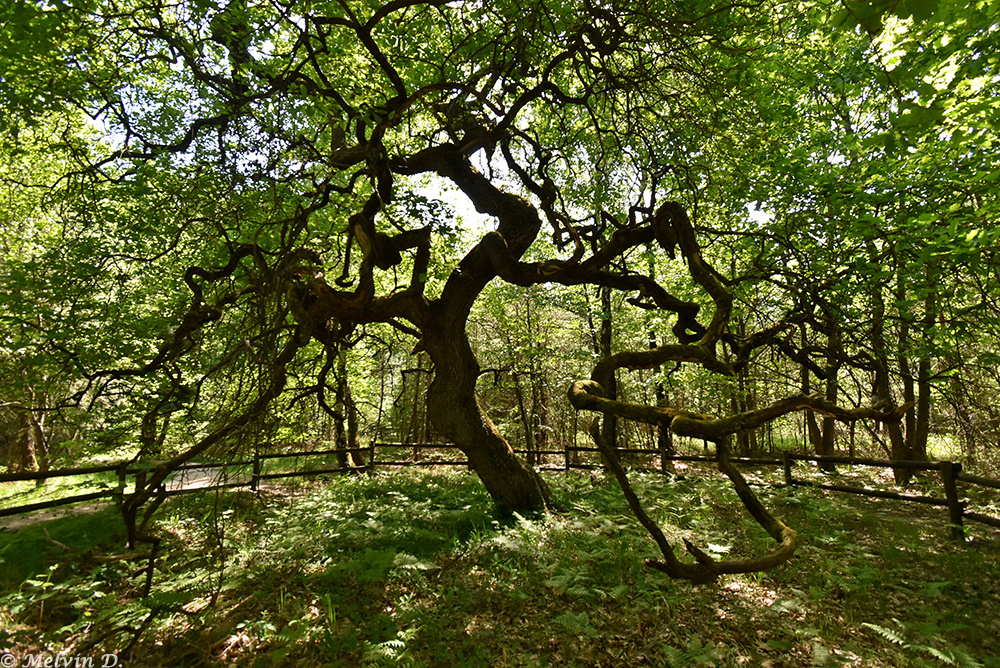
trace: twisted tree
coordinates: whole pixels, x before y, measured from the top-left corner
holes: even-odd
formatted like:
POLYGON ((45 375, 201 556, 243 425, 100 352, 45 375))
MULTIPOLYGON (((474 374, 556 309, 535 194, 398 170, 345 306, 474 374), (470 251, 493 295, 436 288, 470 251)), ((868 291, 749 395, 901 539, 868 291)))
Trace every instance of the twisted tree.
POLYGON ((717 273, 704 260, 687 213, 675 202, 667 202, 655 214, 651 226, 662 246, 677 245, 686 261, 691 278, 711 297, 714 307, 710 323, 696 339, 681 333, 678 337, 681 342, 641 351, 626 351, 605 357, 595 366, 590 380, 576 381, 569 390, 568 397, 574 407, 664 427, 677 435, 704 439, 715 443, 718 467, 732 482, 747 511, 779 545, 771 554, 752 559, 718 562, 689 542, 684 542, 697 564, 681 563, 657 524, 643 509, 612 446, 605 441, 595 420, 590 432, 622 488, 633 512, 655 540, 665 561, 651 560, 647 564, 674 577, 698 583, 711 582, 723 574, 742 573, 769 569, 789 560, 798 545, 797 533, 769 513, 755 496, 743 477, 730 461, 729 443, 733 435, 750 430, 793 411, 808 410, 848 422, 868 418, 897 425, 913 404, 844 409, 816 394, 787 397, 764 408, 719 418, 670 407, 638 405, 607 399, 598 379, 612 378, 617 369, 653 368, 669 362, 698 364, 715 373, 734 376, 749 362, 751 351, 762 346, 773 345, 785 334, 781 348, 799 356, 787 339, 805 314, 793 310, 781 321, 749 337, 736 337, 728 328, 733 300, 717 273), (727 345, 736 353, 732 362, 721 362, 716 353, 719 345, 727 345))
MULTIPOLYGON (((72 401, 93 406, 130 391, 145 398, 138 459, 158 455, 174 414, 209 399, 219 407, 191 445, 159 464, 123 506, 133 540, 152 540, 145 528, 159 501, 154 490, 177 466, 208 450, 237 440, 264 418, 274 400, 313 397, 330 413, 328 376, 342 350, 356 344, 371 324, 386 323, 409 337, 434 363, 427 404, 436 430, 459 445, 499 506, 522 513, 546 507, 546 488, 479 407, 474 386, 481 371, 465 329, 471 308, 488 282, 600 286, 626 292, 635 307, 672 313, 674 344, 609 356, 569 392, 574 407, 668 427, 674 434, 707 438, 718 445, 720 467, 732 479, 749 510, 781 547, 757 561, 716 564, 692 546, 698 565, 682 565, 656 530, 668 574, 703 582, 721 573, 772 567, 795 550, 795 534, 765 511, 727 459, 728 436, 796 409, 847 419, 863 416, 898 422, 901 410, 891 405, 848 411, 815 396, 792 397, 760 410, 720 418, 605 399, 601 387, 617 370, 683 361, 726 376, 737 372, 757 349, 770 345, 801 362, 794 328, 813 315, 811 305, 799 302, 763 331, 738 336, 729 328, 733 303, 726 280, 704 259, 688 209, 696 212, 712 175, 747 140, 763 133, 753 59, 781 37, 779 25, 795 8, 728 2, 463 1, 427 0, 296 2, 282 1, 178 2, 97 2, 16 6, 27 25, 64 38, 25 46, 4 56, 6 70, 19 72, 21 84, 4 92, 11 123, 29 123, 32 114, 89 116, 103 136, 98 143, 64 134, 75 164, 56 185, 71 202, 71 236, 91 243, 80 254, 102 258, 89 277, 94 293, 151 305, 133 320, 158 323, 141 332, 144 345, 96 350, 52 343, 83 382, 72 401), (428 213, 428 192, 448 187, 494 221, 453 266, 444 266, 440 246, 457 221, 428 213), (695 299, 681 299, 634 265, 633 254, 652 250, 685 261, 695 299), (556 250, 547 260, 524 260, 531 248, 556 250), (698 300, 714 305, 705 315, 698 300)), ((58 326, 76 328, 94 313, 67 311, 58 326)), ((627 481, 608 444, 601 445, 628 494, 627 481)))

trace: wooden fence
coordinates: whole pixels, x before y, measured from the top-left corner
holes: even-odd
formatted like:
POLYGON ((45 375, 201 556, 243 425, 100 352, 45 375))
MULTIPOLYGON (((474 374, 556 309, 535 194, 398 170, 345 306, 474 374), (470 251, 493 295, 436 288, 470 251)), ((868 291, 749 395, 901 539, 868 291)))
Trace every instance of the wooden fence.
MULTIPOLYGON (((1000 481, 963 473, 959 462, 919 462, 794 454, 785 452, 778 458, 731 458, 731 462, 745 466, 782 466, 786 486, 805 486, 846 493, 947 507, 953 536, 957 540, 964 540, 964 519, 968 519, 1000 528, 1000 518, 968 510, 967 501, 960 499, 957 482, 961 482, 1000 490, 1000 481), (794 478, 793 467, 796 462, 934 471, 939 471, 944 496, 938 497, 821 483, 794 478)), ((245 487, 257 492, 264 481, 314 475, 369 471, 379 467, 425 466, 469 466, 466 459, 420 458, 431 452, 438 456, 443 452, 458 451, 458 446, 451 444, 372 443, 369 447, 346 450, 335 449, 271 454, 257 454, 250 460, 221 463, 192 463, 181 466, 156 492, 160 497, 232 488, 245 487), (341 467, 267 473, 265 468, 267 461, 294 458, 328 457, 348 452, 368 455, 369 464, 361 468, 341 467), (412 452, 407 459, 377 460, 377 449, 392 449, 394 455, 404 448, 412 452)), ((134 476, 137 487, 145 485, 145 478, 153 466, 113 465, 63 469, 43 472, 0 474, 0 482, 25 481, 96 473, 117 472, 118 482, 116 488, 24 505, 0 510, 1 517, 98 499, 124 496, 128 476, 134 476)), ((544 470, 599 469, 601 464, 576 462, 581 453, 600 453, 596 447, 567 446, 564 450, 535 451, 515 450, 518 455, 562 457, 561 465, 544 465, 537 467, 544 470)), ((665 456, 660 451, 644 449, 618 449, 621 455, 659 456, 663 471, 668 461, 713 463, 716 457, 691 455, 665 456)))
POLYGON ((781 463, 784 469, 785 484, 791 486, 805 486, 878 498, 885 498, 938 506, 947 507, 953 536, 957 540, 964 540, 964 517, 973 520, 1000 528, 1000 519, 985 514, 967 511, 967 502, 959 497, 957 485, 958 481, 1000 489, 1000 481, 962 473, 962 463, 947 461, 930 462, 898 461, 832 456, 814 456, 793 454, 785 452, 782 456, 781 463), (937 497, 821 483, 796 479, 791 472, 794 461, 807 461, 820 463, 930 471, 939 471, 945 497, 937 497))
POLYGON ((124 486, 125 475, 129 470, 125 464, 71 468, 46 471, 9 474, 0 474, 0 483, 9 482, 40 480, 69 476, 119 471, 120 488, 72 496, 9 508, 0 509, 0 517, 7 516, 76 503, 110 497, 120 493, 124 486))

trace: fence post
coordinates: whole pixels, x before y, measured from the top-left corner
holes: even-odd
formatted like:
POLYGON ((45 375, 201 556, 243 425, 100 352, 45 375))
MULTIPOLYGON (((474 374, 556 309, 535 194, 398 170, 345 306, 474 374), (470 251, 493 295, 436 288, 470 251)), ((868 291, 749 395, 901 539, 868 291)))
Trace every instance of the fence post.
POLYGON ((259 485, 261 470, 261 462, 259 453, 255 452, 254 455, 253 466, 253 470, 251 482, 251 490, 255 492, 259 491, 259 485))
POLYGON ((569 471, 571 467, 570 466, 570 449, 571 445, 569 440, 564 440, 564 471, 569 471))
POLYGON ((667 474, 669 466, 668 465, 669 457, 665 443, 670 434, 668 428, 661 425, 656 425, 656 434, 657 444, 660 456, 660 470, 662 474, 667 474), (665 436, 660 433, 663 429, 667 430, 665 436))
POLYGON ((784 473, 784 477, 786 486, 793 486, 793 480, 791 470, 791 462, 790 453, 786 451, 782 451, 782 458, 784 473))
POLYGON ((946 461, 941 463, 941 475, 949 511, 949 516, 952 532, 952 538, 957 541, 965 541, 965 535, 963 523, 964 503, 959 500, 958 496, 955 476, 961 472, 961 463, 946 461))
POLYGON ((125 497, 125 492, 127 481, 128 463, 121 463, 117 469, 118 484, 117 488, 112 494, 119 509, 123 508, 125 497))

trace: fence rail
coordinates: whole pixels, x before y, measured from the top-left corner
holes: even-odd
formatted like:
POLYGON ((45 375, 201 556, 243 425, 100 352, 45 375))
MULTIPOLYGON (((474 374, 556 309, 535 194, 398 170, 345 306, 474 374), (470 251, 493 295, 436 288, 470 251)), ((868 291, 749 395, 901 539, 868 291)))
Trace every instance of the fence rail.
MULTIPOLYGON (((960 541, 965 540, 964 517, 978 521, 989 520, 983 523, 1000 526, 1000 521, 983 514, 967 512, 967 501, 959 498, 956 481, 961 473, 962 463, 946 461, 931 462, 903 461, 856 458, 837 456, 817 456, 792 454, 785 452, 782 456, 785 484, 791 486, 806 486, 840 492, 880 498, 885 498, 948 507, 949 521, 954 539, 960 541), (837 485, 824 484, 796 479, 792 474, 792 461, 809 461, 818 463, 856 465, 884 468, 935 471, 939 471, 945 496, 941 498, 923 495, 912 495, 895 492, 837 485)), ((1000 481, 989 481, 999 485, 1000 481)))
MULTIPOLYGON (((966 501, 958 497, 957 482, 1000 490, 1000 480, 963 473, 961 463, 947 461, 925 462, 795 454, 786 452, 779 458, 755 457, 731 457, 731 463, 747 466, 783 466, 785 486, 800 486, 871 497, 898 500, 948 508, 953 537, 962 541, 965 535, 964 518, 1000 528, 1000 518, 968 510, 966 501), (938 497, 823 483, 795 478, 791 469, 796 462, 932 471, 940 472, 944 496, 938 497)), ((369 447, 284 453, 258 454, 249 460, 221 463, 189 463, 177 467, 173 476, 155 491, 161 497, 243 487, 258 491, 262 481, 371 470, 380 467, 427 466, 468 466, 468 460, 420 459, 421 452, 459 450, 455 444, 414 444, 373 442, 369 447), (363 467, 342 467, 268 473, 264 472, 265 463, 270 460, 340 455, 347 453, 368 454, 369 462, 363 467), (379 461, 375 455, 378 449, 401 449, 412 449, 412 459, 379 461), (252 467, 249 477, 233 481, 227 477, 229 470, 252 467), (190 470, 202 473, 191 480, 199 484, 185 486, 190 470)), ((146 475, 156 467, 119 463, 119 464, 0 475, 0 483, 37 480, 76 475, 117 472, 118 484, 116 488, 44 501, 0 510, 2 517, 106 498, 124 498, 128 476, 135 476, 137 487, 143 487, 146 475)), ((562 465, 539 466, 542 470, 599 469, 603 464, 577 462, 575 455, 581 453, 600 453, 596 447, 568 446, 562 450, 531 451, 513 450, 520 455, 564 456, 562 465)), ((620 449, 618 453, 661 457, 661 470, 669 461, 714 463, 717 457, 704 455, 667 455, 658 450, 640 449, 620 449)))
POLYGON ((0 483, 7 482, 26 481, 85 474, 116 471, 122 466, 121 464, 110 465, 60 469, 45 471, 0 474, 0 483))

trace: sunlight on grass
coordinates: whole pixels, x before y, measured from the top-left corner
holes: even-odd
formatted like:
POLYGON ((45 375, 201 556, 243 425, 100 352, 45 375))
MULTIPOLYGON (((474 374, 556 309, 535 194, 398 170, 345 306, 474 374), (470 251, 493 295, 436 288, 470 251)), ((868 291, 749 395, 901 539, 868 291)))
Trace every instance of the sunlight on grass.
MULTIPOLYGON (((167 538, 150 598, 137 599, 133 566, 125 560, 96 563, 97 554, 123 548, 95 541, 82 520, 70 518, 48 523, 51 538, 72 548, 72 554, 47 541, 39 526, 0 535, 0 558, 7 559, 30 542, 36 559, 20 564, 21 577, 8 582, 0 606, 0 652, 79 651, 96 641, 118 652, 133 642, 135 629, 146 626, 133 647, 136 665, 459 666, 919 666, 923 665, 1000 666, 993 651, 1000 617, 1000 555, 996 533, 980 532, 969 548, 954 547, 936 510, 801 489, 760 487, 765 504, 804 535, 804 544, 792 562, 768 573, 727 577, 716 587, 698 587, 672 581, 641 566, 657 550, 632 517, 617 485, 600 474, 550 474, 555 510, 544 517, 498 519, 479 481, 465 472, 405 471, 345 478, 303 489, 276 487, 260 500, 246 492, 178 498, 160 510, 158 532, 167 538)), ((722 556, 753 554, 769 541, 738 507, 730 486, 711 471, 688 466, 683 475, 632 474, 636 489, 672 538, 685 537, 722 556)))
POLYGON ((82 475, 55 477, 45 481, 45 485, 37 485, 35 481, 0 482, 0 509, 11 508, 47 501, 92 493, 116 490, 120 486, 116 472, 105 472, 82 475))

